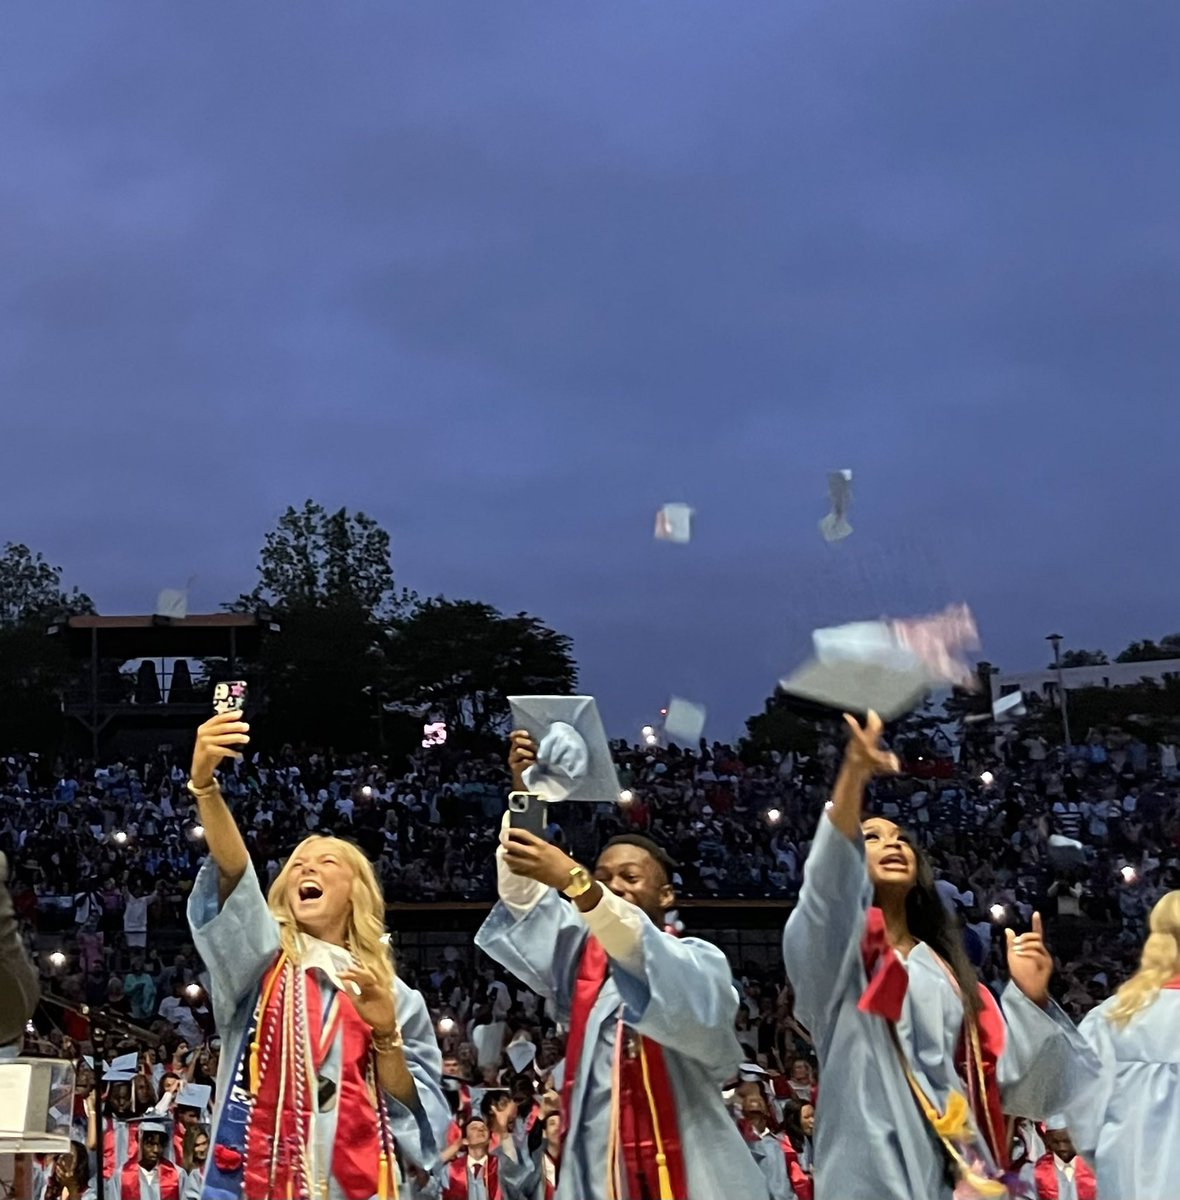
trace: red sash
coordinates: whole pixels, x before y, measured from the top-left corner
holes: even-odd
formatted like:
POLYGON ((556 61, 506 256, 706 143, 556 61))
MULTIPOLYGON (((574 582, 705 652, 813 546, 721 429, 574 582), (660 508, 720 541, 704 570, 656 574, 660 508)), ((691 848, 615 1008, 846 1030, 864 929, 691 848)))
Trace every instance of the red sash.
MULTIPOLYGON (((1037 1200, 1058 1200, 1059 1190, 1054 1154, 1043 1155, 1037 1162, 1034 1171, 1037 1200)), ((1096 1192, 1094 1175, 1090 1167, 1079 1156, 1073 1159, 1075 1170, 1074 1179, 1078 1200, 1095 1200, 1096 1192)))
MULTIPOLYGON (((180 1173, 173 1164, 162 1158, 154 1169, 159 1182, 160 1200, 180 1200, 180 1173)), ((137 1157, 128 1161, 121 1170, 121 1200, 140 1200, 140 1165, 137 1157)))
MULTIPOLYGON (((116 1128, 108 1127, 104 1133, 104 1178, 112 1178, 125 1164, 115 1162, 116 1145, 115 1144, 116 1128)), ((138 1126, 129 1124, 126 1158, 138 1162, 138 1126)))
MULTIPOLYGON (((658 1126, 673 1198, 688 1195, 677 1114, 661 1046, 649 1038, 639 1037, 640 1055, 632 1058, 622 1054, 620 1076, 614 1085, 620 1089, 620 1136, 624 1162, 628 1175, 628 1195, 661 1197, 655 1134, 658 1126), (643 1076, 643 1062, 647 1064, 647 1080, 643 1076)), ((568 1129, 572 1089, 585 1047, 585 1038, 590 1013, 603 987, 609 970, 609 959, 597 939, 589 935, 580 959, 572 999, 562 1094, 563 1125, 568 1129)))
POLYGON ((799 1200, 813 1200, 813 1181, 803 1170, 798 1161, 798 1155, 788 1137, 783 1136, 778 1139, 782 1147, 785 1157, 788 1175, 792 1189, 799 1200))
MULTIPOLYGON (((462 1153, 450 1162, 447 1185, 443 1193, 443 1200, 468 1200, 468 1156, 462 1153)), ((498 1177, 498 1160, 495 1155, 489 1153, 480 1164, 485 1174, 488 1200, 502 1200, 498 1177)))
MULTIPOLYGON (((305 1111, 297 1111, 291 1067, 287 1071, 287 1092, 279 1115, 280 1053, 291 1050, 276 1027, 282 1021, 284 981, 280 980, 271 990, 266 1012, 259 1019, 258 1038, 260 1045, 272 1045, 272 1059, 262 1073, 249 1130, 243 1189, 246 1200, 264 1200, 287 1193, 288 1179, 299 1164, 299 1146, 307 1142, 310 1105, 316 1103, 307 1083, 303 1084, 305 1111), (275 1162, 274 1187, 270 1179, 272 1152, 275 1162), (277 1154, 271 1151, 277 1136, 277 1154)), ((371 1048, 371 1032, 344 991, 335 993, 335 1007, 342 1039, 341 1073, 336 1101, 337 1112, 335 1138, 330 1171, 348 1200, 367 1200, 378 1191, 378 1166, 380 1153, 379 1120, 366 1080, 371 1048)), ((310 970, 306 984, 308 1040, 314 1052, 313 1068, 318 1075, 334 1040, 331 1031, 324 1037, 320 986, 310 970)))

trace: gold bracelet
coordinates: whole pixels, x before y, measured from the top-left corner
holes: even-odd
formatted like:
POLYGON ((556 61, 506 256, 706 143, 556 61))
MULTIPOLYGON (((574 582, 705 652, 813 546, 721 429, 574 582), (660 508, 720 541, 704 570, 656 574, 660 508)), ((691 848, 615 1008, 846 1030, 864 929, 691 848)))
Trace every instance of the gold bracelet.
POLYGON ((589 891, 593 885, 594 881, 584 866, 577 865, 570 872, 570 881, 562 891, 567 898, 575 899, 589 891))
POLYGON ((395 1025, 391 1032, 381 1033, 374 1029, 372 1033, 372 1045, 377 1054, 387 1054, 403 1048, 404 1044, 402 1034, 399 1026, 395 1025))

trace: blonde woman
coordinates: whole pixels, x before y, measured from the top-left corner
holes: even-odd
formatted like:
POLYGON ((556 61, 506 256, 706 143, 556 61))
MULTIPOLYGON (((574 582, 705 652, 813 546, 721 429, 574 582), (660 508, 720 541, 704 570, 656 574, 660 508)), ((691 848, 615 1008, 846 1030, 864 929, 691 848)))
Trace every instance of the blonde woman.
POLYGON ((355 846, 334 838, 311 836, 298 845, 264 898, 244 841, 213 774, 221 760, 240 754, 249 741, 249 727, 238 712, 215 715, 198 730, 188 789, 196 799, 210 856, 197 877, 187 909, 195 943, 210 975, 213 1007, 222 1042, 211 1150, 201 1194, 207 1200, 384 1200, 397 1194, 399 1156, 432 1169, 450 1119, 441 1087, 441 1059, 423 997, 396 978, 384 936, 384 901, 370 863, 355 846))
POLYGON ((1152 909, 1139 969, 1112 997, 1088 1014, 1079 1027, 1095 1056, 1091 1076, 1066 1112, 1068 1128, 1078 1153, 1095 1168, 1098 1195, 1104 1200, 1174 1200, 1180 1193, 1180 891, 1170 891, 1152 909))

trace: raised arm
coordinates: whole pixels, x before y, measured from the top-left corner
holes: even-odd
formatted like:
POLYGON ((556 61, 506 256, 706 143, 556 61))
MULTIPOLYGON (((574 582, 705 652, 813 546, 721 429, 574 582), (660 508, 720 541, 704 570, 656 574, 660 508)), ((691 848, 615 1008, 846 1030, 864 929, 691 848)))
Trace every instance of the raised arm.
POLYGON ((804 878, 799 900, 784 929, 783 953, 788 976, 796 992, 796 1013, 819 1045, 833 1001, 847 984, 848 972, 859 969, 859 944, 872 895, 865 864, 860 822, 864 789, 873 775, 897 772, 897 757, 879 747, 882 725, 876 714, 871 712, 864 727, 846 715, 851 735, 828 808, 822 816, 804 870, 804 878))
POLYGON ((216 768, 226 757, 236 757, 249 741, 249 726, 236 711, 216 715, 198 728, 191 769, 189 789, 196 800, 207 847, 218 869, 220 903, 224 903, 246 871, 250 861, 246 845, 229 808, 225 803, 214 775, 216 768))

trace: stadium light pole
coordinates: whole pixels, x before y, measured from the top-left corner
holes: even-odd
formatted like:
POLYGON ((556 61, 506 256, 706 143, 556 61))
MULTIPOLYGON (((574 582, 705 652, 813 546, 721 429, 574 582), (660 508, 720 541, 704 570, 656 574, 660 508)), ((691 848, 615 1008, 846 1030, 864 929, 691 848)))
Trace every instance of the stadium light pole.
POLYGON ((1052 644, 1054 653, 1054 661, 1059 693, 1059 700, 1067 757, 1071 746, 1071 740, 1067 706, 1066 691, 1064 684, 1060 653, 1060 645, 1062 641, 1062 635, 1054 633, 1045 638, 1052 644))

